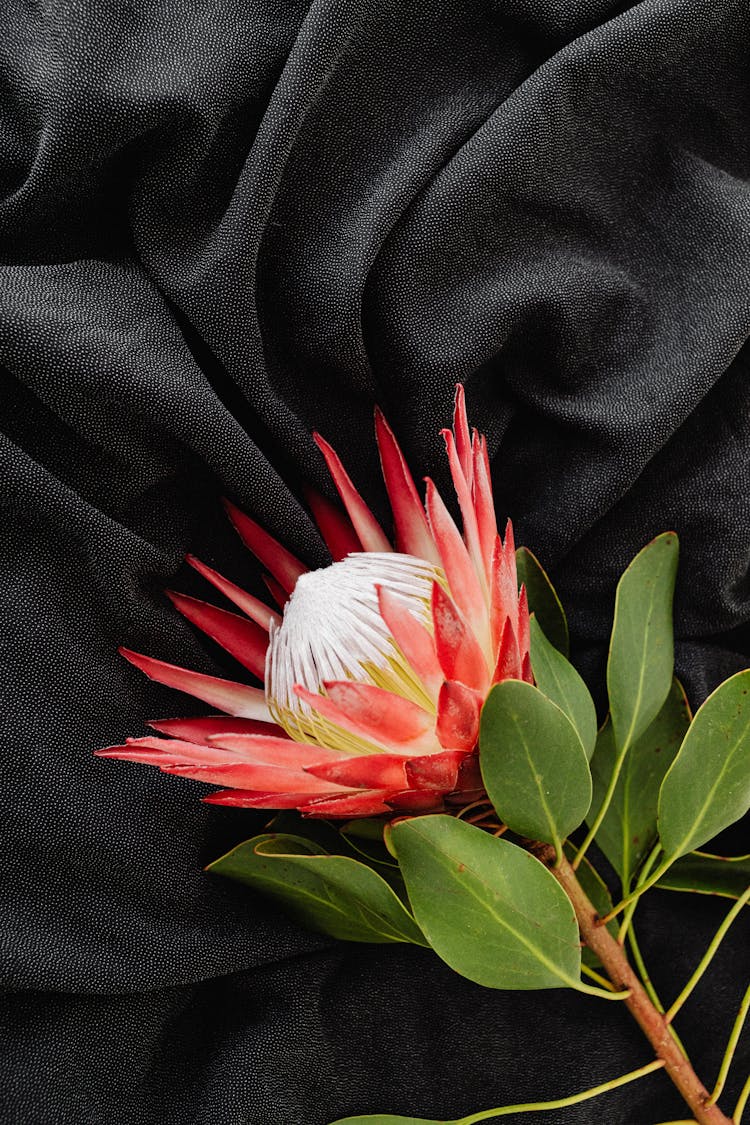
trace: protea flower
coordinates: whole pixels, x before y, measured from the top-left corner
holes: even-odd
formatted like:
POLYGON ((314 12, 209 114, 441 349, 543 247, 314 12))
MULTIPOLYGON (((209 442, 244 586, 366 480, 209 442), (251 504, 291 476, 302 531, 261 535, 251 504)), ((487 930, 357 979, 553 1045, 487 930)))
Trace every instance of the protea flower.
POLYGON ((477 756, 480 707, 493 683, 509 678, 530 679, 528 606, 524 589, 518 592, 512 527, 508 522, 503 541, 497 531, 486 439, 468 427, 463 388, 457 387, 453 430, 442 431, 463 524, 462 535, 429 478, 424 507, 394 435, 379 410, 375 417, 376 436, 395 529, 395 550, 328 443, 314 434, 344 506, 343 512, 319 494, 308 493, 309 507, 334 560, 328 567, 311 571, 234 504, 226 502, 227 513, 244 543, 268 571, 264 581, 282 613, 244 591, 190 555, 187 561, 241 611, 241 615, 181 594, 168 592, 177 609, 246 667, 263 687, 214 678, 123 649, 122 655, 156 681, 183 690, 225 713, 202 718, 161 720, 150 725, 164 737, 135 738, 97 754, 159 766, 162 771, 226 787, 204 799, 210 803, 254 808, 297 809, 305 816, 343 819, 433 811, 469 804, 483 796, 477 756))

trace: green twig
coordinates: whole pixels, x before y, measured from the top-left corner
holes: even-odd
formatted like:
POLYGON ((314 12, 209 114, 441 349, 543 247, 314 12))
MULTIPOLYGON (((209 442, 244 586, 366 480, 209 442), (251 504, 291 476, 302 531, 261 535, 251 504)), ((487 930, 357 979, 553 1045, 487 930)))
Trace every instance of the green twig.
POLYGON ((607 914, 599 920, 599 925, 605 925, 633 902, 638 899, 657 882, 672 864, 672 860, 665 860, 649 878, 625 897, 607 914))
POLYGON ((579 866, 588 848, 594 839, 606 815, 614 795, 619 778, 630 744, 630 739, 627 739, 616 760, 610 780, 601 805, 571 865, 575 871, 579 866))
POLYGON ((677 998, 665 1014, 665 1018, 668 1024, 676 1015, 692 993, 710 964, 729 928, 744 906, 750 899, 750 885, 745 892, 732 907, 714 936, 698 966, 677 998))
POLYGON ((750 986, 748 986, 741 1004, 730 1035, 715 1086, 706 1104, 711 1105, 717 1101, 723 1090, 726 1080, 750 1005, 750 986))
POLYGON ((588 985, 581 981, 569 980, 565 978, 570 987, 582 993, 604 999, 608 1000, 625 1001, 630 997, 630 989, 616 990, 608 981, 606 989, 599 988, 595 986, 588 985))
POLYGON ((582 962, 581 967, 582 973, 590 978, 606 989, 614 991, 614 987, 610 981, 582 962))
POLYGON ((649 1074, 665 1065, 663 1060, 657 1059, 645 1066, 595 1087, 568 1097, 545 1102, 528 1103, 502 1107, 469 1115, 457 1121, 454 1125, 475 1125, 488 1120, 517 1113, 552 1110, 573 1105, 592 1098, 629 1083, 649 1074))
MULTIPOLYGON (((628 936, 634 961, 645 989, 655 1007, 659 1013, 663 1014, 665 1009, 657 993, 645 964, 635 932, 634 928, 630 928, 628 936)), ((670 1032, 686 1059, 688 1059, 687 1052, 679 1036, 674 1028, 670 1026, 670 1032)))
MULTIPOLYGON (((644 884, 661 850, 661 845, 658 841, 646 859, 640 872, 636 884, 635 891, 644 884)), ((619 931, 617 940, 622 945, 624 942, 631 924, 633 916, 640 900, 636 898, 629 904, 624 913, 623 920, 619 931)))
POLYGON ((742 1116, 750 1095, 750 1074, 746 1081, 736 1105, 731 1119, 734 1125, 741 1125, 742 1116))

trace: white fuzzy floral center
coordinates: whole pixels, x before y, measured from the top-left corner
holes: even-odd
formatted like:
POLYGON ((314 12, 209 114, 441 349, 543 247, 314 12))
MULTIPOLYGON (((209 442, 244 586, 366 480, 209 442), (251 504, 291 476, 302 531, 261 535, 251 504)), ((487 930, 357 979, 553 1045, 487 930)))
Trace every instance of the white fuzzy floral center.
POLYGON ((341 561, 301 576, 286 606, 281 626, 272 627, 266 661, 266 696, 271 713, 296 739, 313 739, 331 744, 331 732, 323 729, 323 723, 293 691, 296 683, 313 692, 318 692, 326 680, 356 680, 398 690, 401 695, 414 695, 419 689, 400 655, 380 614, 376 587, 380 586, 403 598, 418 620, 428 624, 432 582, 443 574, 424 560, 402 553, 353 553, 341 561))

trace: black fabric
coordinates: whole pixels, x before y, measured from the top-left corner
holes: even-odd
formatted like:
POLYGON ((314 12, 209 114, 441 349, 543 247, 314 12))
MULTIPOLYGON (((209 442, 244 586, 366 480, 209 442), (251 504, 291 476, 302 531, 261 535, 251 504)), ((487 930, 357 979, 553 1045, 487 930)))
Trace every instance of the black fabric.
MULTIPOLYGON (((115 654, 118 642, 205 671, 238 671, 176 616, 161 589, 203 590, 180 561, 188 549, 256 590, 259 578, 219 511, 226 492, 313 564, 326 558, 299 498, 303 479, 329 488, 309 430, 333 440, 376 510, 385 512, 370 424, 374 401, 386 409, 416 471, 447 485, 438 429, 448 421, 454 381, 465 381, 472 420, 488 433, 499 510, 548 565, 570 612, 577 659, 599 691, 616 576, 653 533, 675 526, 683 543, 677 607, 678 665, 694 702, 747 661, 750 648, 748 334, 750 326, 750 93, 747 7, 742 1, 650 0, 631 7, 594 0, 316 1, 312 4, 205 0, 9 0, 2 37, 0 276, 3 741, 2 836, 3 1121, 11 1125, 322 1125, 348 1112, 398 1111, 445 1117, 512 1101, 558 1097, 645 1063, 650 1051, 619 1006, 563 993, 488 993, 460 979, 422 950, 337 945, 298 930, 263 899, 203 873, 200 866, 263 823, 258 815, 201 806, 201 787, 136 766, 92 760, 93 749, 145 731, 146 719, 200 708, 143 678, 115 654)), ((641 938, 657 984, 670 1000, 693 967, 727 904, 660 894, 644 910, 641 938)), ((747 919, 738 923, 679 1023, 700 1072, 712 1082, 748 966, 747 919)), ((525 1120, 643 1125, 685 1114, 659 1074, 599 1101, 525 1120)), ((748 1038, 732 1071, 727 1106, 748 1069, 748 1038)))

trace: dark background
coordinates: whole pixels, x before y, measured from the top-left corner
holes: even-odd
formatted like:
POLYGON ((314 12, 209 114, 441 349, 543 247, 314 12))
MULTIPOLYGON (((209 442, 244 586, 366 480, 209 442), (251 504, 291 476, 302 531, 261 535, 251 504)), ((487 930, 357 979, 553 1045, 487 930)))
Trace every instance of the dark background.
MULTIPOLYGON (((455 976, 423 950, 336 945, 296 929, 259 897, 201 872, 201 865, 258 828, 259 815, 201 806, 202 787, 135 766, 92 760, 93 749, 143 732, 147 717, 198 712, 188 699, 149 683, 115 654, 118 642, 205 671, 237 672, 177 617, 161 588, 202 589, 180 562, 187 548, 257 590, 257 574, 221 515, 218 497, 227 492, 313 564, 326 558, 298 498, 301 480, 326 481, 309 429, 332 437, 373 505, 384 512, 370 422, 374 401, 385 408, 417 472, 447 483, 438 430, 448 419, 455 380, 465 381, 471 418, 489 434, 498 509, 548 565, 569 610, 578 662, 600 687, 616 576, 651 535, 674 526, 683 544, 676 616, 679 670, 696 704, 717 681, 748 663, 750 648, 748 334, 750 327, 750 19, 745 1, 649 0, 632 7, 588 0, 317 0, 312 4, 259 0, 8 0, 2 18, 0 153, 0 490, 2 802, 2 1121, 13 1125, 322 1125, 345 1113, 387 1111, 450 1117, 497 1104, 565 1095, 649 1061, 649 1047, 617 1006, 563 993, 488 993, 455 976)), ((670 1001, 696 963, 728 903, 659 893, 643 911, 642 938, 656 982, 670 1001)), ((702 1074, 712 1084, 746 976, 748 926, 740 920, 678 1024, 702 1074)), ((645 1125, 685 1114, 662 1074, 601 1100, 524 1121, 645 1125)), ((748 1066, 748 1036, 726 1098, 729 1111, 748 1066)))

